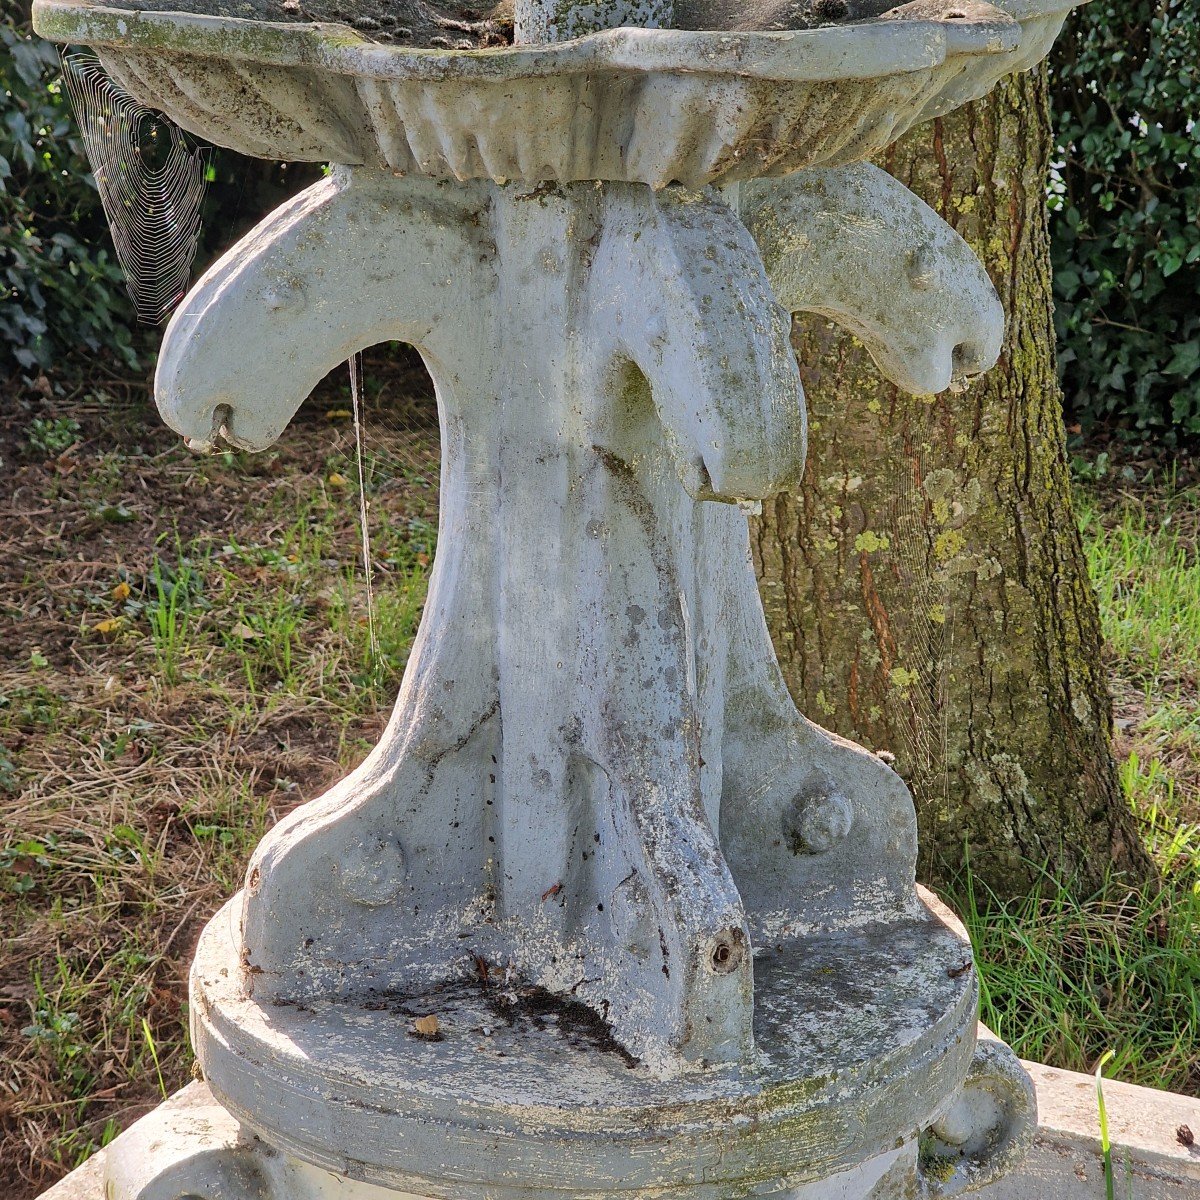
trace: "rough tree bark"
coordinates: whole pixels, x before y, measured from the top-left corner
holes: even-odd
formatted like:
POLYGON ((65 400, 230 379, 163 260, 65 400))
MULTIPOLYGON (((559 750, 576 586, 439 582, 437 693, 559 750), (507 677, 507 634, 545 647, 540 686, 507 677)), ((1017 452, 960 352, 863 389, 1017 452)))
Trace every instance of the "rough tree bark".
POLYGON ((944 884, 969 856, 975 875, 1005 897, 1039 885, 1041 863, 1085 889, 1099 885, 1110 865, 1142 879, 1148 862, 1117 781, 1111 750, 1111 705, 1102 663, 1099 618, 1072 509, 1054 352, 1045 196, 1050 138, 1045 69, 1007 79, 989 98, 917 130, 892 148, 882 165, 914 190, 974 246, 1001 294, 1009 326, 998 367, 963 394, 910 398, 885 382, 858 343, 815 317, 795 327, 811 414, 809 462, 801 490, 766 505, 754 538, 764 600, 781 664, 801 709, 820 723, 873 749, 889 749, 918 802, 924 878, 944 884))

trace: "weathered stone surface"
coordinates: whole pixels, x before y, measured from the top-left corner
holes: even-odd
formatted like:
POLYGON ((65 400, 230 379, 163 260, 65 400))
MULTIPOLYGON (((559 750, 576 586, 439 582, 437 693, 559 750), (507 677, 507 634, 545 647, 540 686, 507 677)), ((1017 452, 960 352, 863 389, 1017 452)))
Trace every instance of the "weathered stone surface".
POLYGON ((1004 330, 1003 309, 990 280, 968 245, 931 209, 885 171, 866 163, 837 170, 810 170, 779 180, 764 180, 742 185, 739 209, 759 247, 776 297, 790 312, 818 312, 848 329, 862 341, 885 377, 907 392, 919 395, 937 394, 989 369, 998 357, 1004 330))
MULTIPOLYGON (((993 288, 959 238, 887 176, 861 165, 737 187, 737 179, 850 162, 1044 52, 1068 0, 1009 0, 1010 13, 975 0, 958 10, 923 0, 862 24, 792 33, 612 29, 573 41, 452 54, 368 44, 342 27, 104 9, 74 0, 37 0, 41 29, 100 45, 117 77, 189 126, 250 152, 344 164, 261 223, 198 282, 167 330, 155 385, 163 416, 194 445, 268 446, 322 374, 363 347, 398 338, 418 347, 436 380, 443 446, 439 549, 424 616, 392 720, 375 750, 350 778, 279 823, 253 855, 243 892, 206 929, 192 975, 193 1045, 220 1110, 162 1114, 107 1164, 111 1200, 412 1195, 530 1200, 611 1196, 879 1200, 971 1190, 1009 1166, 1032 1125, 1032 1098, 1007 1049, 974 1040, 975 978, 963 929, 914 893, 915 820, 908 790, 880 759, 815 727, 793 708, 770 646, 751 567, 746 511, 800 477, 807 439, 803 396, 788 337, 792 311, 828 311, 862 336, 886 374, 904 387, 940 389, 992 364, 1001 333, 993 288)), ((665 24, 671 7, 522 3, 516 35, 554 40, 629 17, 665 24)))
MULTIPOLYGON (((259 996, 294 1001, 400 991, 457 974, 476 959, 593 1007, 638 1057, 742 1060, 751 1046, 750 946, 764 939, 889 919, 912 911, 913 816, 907 791, 881 762, 802 719, 783 687, 760 613, 744 515, 730 502, 772 495, 803 467, 804 409, 784 320, 748 232, 718 196, 632 186, 458 187, 344 171, 279 210, 207 274, 167 331, 156 388, 164 417, 187 438, 203 442, 217 425, 233 443, 259 449, 273 439, 320 376, 363 345, 400 338, 421 348, 436 380, 445 429, 441 545, 425 617, 392 724, 361 770, 273 830, 251 864, 244 914, 244 961, 259 996), (835 779, 837 815, 796 814, 797 797, 823 804, 835 779)), ((903 276, 883 317, 877 299, 817 254, 803 283, 776 244, 771 257, 788 303, 809 304, 814 288, 869 325, 886 367, 910 377, 982 368, 997 339, 995 301, 985 276, 952 268, 969 253, 953 235, 929 235, 927 288, 903 276), (911 334, 911 323, 941 330, 929 349, 911 334)), ((875 232, 875 255, 938 219, 897 186, 904 209, 875 232)), ((796 190, 785 180, 764 195, 796 203, 796 190)), ((876 208, 898 203, 875 173, 876 208)), ((752 225, 770 240, 760 191, 752 225)), ((826 208, 852 202, 827 185, 826 208)), ((861 209, 863 187, 846 186, 861 209)))
MULTIPOLYGON (((1026 1063, 1038 1096, 1039 1122, 1034 1146, 1019 1170, 978 1192, 979 1200, 1099 1200, 1106 1195, 1095 1082, 1094 1077, 1026 1063)), ((1200 1149, 1187 1143, 1186 1131, 1200 1131, 1200 1100, 1105 1079, 1103 1084, 1110 1131, 1116 1197, 1132 1195, 1138 1200, 1196 1200, 1200 1195, 1200 1149)))
POLYGON ((770 262, 720 195, 617 184, 470 188, 342 170, 267 220, 200 282, 165 339, 156 389, 167 421, 195 442, 218 435, 255 449, 271 441, 321 374, 364 344, 393 337, 415 342, 432 368, 443 416, 442 546, 421 633, 392 724, 367 764, 326 797, 300 810, 266 838, 250 869, 238 939, 219 917, 194 977, 195 1042, 213 1088, 239 1117, 296 1156, 386 1186, 443 1195, 448 1181, 527 1195, 598 1192, 609 1179, 643 1190, 687 1191, 697 1172, 722 1194, 794 1184, 849 1168, 931 1121, 958 1087, 970 1055, 969 951, 957 935, 939 943, 913 902, 912 801, 885 765, 800 718, 779 679, 758 605, 741 502, 769 495, 803 466, 803 401, 771 283, 790 307, 832 302, 869 334, 886 370, 933 383, 986 367, 998 338, 994 293, 959 241, 926 208, 868 168, 802 185, 759 185, 740 198, 770 262), (775 233, 788 218, 845 234, 842 253, 895 261, 922 231, 922 270, 902 272, 888 303, 846 276, 838 254, 813 253, 799 270, 775 233), (610 1057, 594 1042, 553 1051, 570 1012, 544 995, 599 1014, 610 1057), (409 1021, 429 1009, 448 1031, 435 1046, 413 1038, 409 1021), (518 1030, 489 1071, 498 1003, 518 1030), (514 1147, 514 1178, 496 1175, 495 1129, 514 1147), (550 1034, 515 1017, 533 1006, 554 1015, 550 1034), (361 1074, 380 1054, 395 1072, 361 1074), (776 959, 789 986, 771 991, 776 959), (296 282, 320 277, 311 301, 296 282))
MULTIPOLYGON (((981 1200, 1105 1200, 1105 1187, 1093 1077, 1024 1062, 1036 1090, 1039 1115, 1034 1144, 1025 1161, 1004 1178, 974 1193, 981 1200)), ((1105 1080, 1105 1095, 1112 1139, 1117 1196, 1125 1196, 1130 1185, 1137 1200, 1196 1200, 1200 1195, 1200 1154, 1179 1139, 1179 1129, 1200 1130, 1200 1100, 1105 1080)), ((193 1084, 173 1096, 158 1110, 44 1195, 43 1200, 134 1200, 134 1196, 104 1197, 104 1169, 117 1157, 137 1158, 131 1147, 144 1144, 144 1130, 174 1130, 176 1147, 194 1138, 204 1139, 210 1149, 221 1145, 236 1128, 203 1084, 193 1084)), ((861 1174, 847 1188, 845 1180, 827 1180, 812 1191, 816 1200, 900 1200, 912 1186, 914 1146, 884 1173, 878 1188, 889 1182, 894 1191, 863 1192, 861 1174), (891 1169, 904 1179, 886 1180, 891 1169)), ((331 1193, 340 1200, 390 1200, 396 1193, 352 1195, 344 1190, 331 1193)), ((295 1189, 277 1200, 312 1200, 308 1194, 295 1189)), ((798 1200, 811 1200, 802 1192, 798 1200)))
POLYGON ((986 93, 1003 74, 1030 66, 1044 56, 1074 0, 1007 0, 981 17, 934 19, 924 10, 912 18, 797 31, 727 32, 621 28, 566 42, 458 52, 374 44, 344 25, 266 23, 188 13, 107 9, 81 0, 35 0, 34 24, 45 37, 97 46, 107 68, 139 100, 164 110, 186 129, 247 154, 270 158, 333 162, 460 179, 559 181, 600 179, 694 186, 854 162, 876 154, 908 128, 986 93))
MULTIPOLYGON (((183 1089, 47 1194, 42 1200, 255 1200, 423 1200, 412 1193, 391 1191, 345 1178, 276 1151, 235 1122, 201 1083, 183 1089)), ((899 1200, 915 1195, 917 1160, 915 1143, 907 1143, 821 1182, 770 1193, 782 1200, 899 1200)))
MULTIPOLYGON (((235 955, 236 901, 213 920, 203 938, 193 970, 193 1039, 207 1080, 222 1104, 275 1147, 342 1174, 405 1191, 450 1198, 466 1193, 548 1200, 557 1195, 600 1195, 611 1189, 709 1200, 778 1191, 837 1174, 910 1139, 937 1118, 972 1063, 976 986, 961 928, 944 909, 834 934, 792 936, 759 946, 754 955, 754 1058, 664 1078, 626 1053, 587 1011, 498 980, 462 979, 395 994, 378 994, 370 1004, 323 999, 282 1006, 245 992, 226 966, 235 955), (415 1018, 432 1013, 439 1018, 436 1042, 415 1035, 415 1018)), ((972 1145, 964 1135, 952 1151, 990 1162, 999 1145, 972 1145)), ((1003 1087, 1003 1071, 987 1056, 976 1067, 993 1088, 1003 1087)), ((1012 1103, 1013 1136, 1028 1122, 1031 1106, 1012 1103)), ((986 1136, 997 1121, 971 1114, 966 1126, 986 1136)))

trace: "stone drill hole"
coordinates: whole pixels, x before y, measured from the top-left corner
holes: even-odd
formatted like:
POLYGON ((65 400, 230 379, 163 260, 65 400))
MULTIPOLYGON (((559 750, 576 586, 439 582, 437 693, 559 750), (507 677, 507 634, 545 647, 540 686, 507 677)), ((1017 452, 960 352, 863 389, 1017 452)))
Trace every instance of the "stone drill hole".
POLYGON ((712 970, 718 974, 729 974, 736 970, 741 960, 741 949, 731 938, 723 937, 717 939, 711 947, 709 959, 712 970))

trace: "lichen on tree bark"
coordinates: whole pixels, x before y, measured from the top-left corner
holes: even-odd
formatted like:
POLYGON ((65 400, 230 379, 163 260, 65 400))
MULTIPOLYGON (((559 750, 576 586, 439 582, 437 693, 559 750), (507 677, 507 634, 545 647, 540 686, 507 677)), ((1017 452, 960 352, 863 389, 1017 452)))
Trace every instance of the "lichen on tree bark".
POLYGON ((999 364, 965 393, 912 398, 885 382, 857 341, 818 318, 798 317, 794 333, 810 407, 810 453, 802 487, 767 504, 752 539, 768 621, 787 680, 802 710, 837 732, 894 755, 917 800, 924 878, 944 884, 968 857, 977 876, 1004 897, 1043 884, 1042 866, 1086 889, 1100 884, 1110 866, 1142 879, 1148 862, 1117 780, 1111 749, 1111 706, 1103 663, 1098 612, 1074 515, 1055 365, 1045 191, 1051 142, 1044 69, 1006 79, 990 97, 910 133, 879 164, 913 189, 975 248, 1001 295, 1008 323, 999 364))

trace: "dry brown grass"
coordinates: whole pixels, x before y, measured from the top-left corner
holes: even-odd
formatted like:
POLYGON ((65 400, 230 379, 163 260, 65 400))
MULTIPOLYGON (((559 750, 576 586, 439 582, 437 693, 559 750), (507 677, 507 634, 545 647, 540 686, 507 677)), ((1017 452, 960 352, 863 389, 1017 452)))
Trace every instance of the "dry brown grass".
POLYGON ((6 629, 0 652, 0 1194, 11 1200, 30 1198, 189 1077, 185 971, 201 926, 239 884, 248 851, 282 812, 311 797, 361 758, 380 730, 419 614, 436 515, 437 444, 426 381, 409 366, 372 374, 388 385, 370 406, 370 469, 383 663, 375 668, 367 652, 350 422, 325 415, 347 404, 338 378, 309 401, 276 450, 252 459, 237 454, 198 461, 179 448, 150 408, 144 383, 103 377, 66 397, 9 387, 0 410, 0 453, 8 486, 0 504, 0 598, 6 629))

